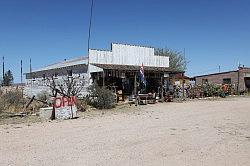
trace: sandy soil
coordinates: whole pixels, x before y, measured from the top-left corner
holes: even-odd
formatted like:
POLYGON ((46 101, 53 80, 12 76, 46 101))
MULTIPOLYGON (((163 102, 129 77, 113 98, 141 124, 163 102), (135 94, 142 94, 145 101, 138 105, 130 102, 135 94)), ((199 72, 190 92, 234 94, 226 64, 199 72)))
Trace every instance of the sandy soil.
POLYGON ((179 103, 160 103, 153 105, 141 106, 121 107, 115 111, 110 111, 104 114, 99 112, 94 116, 86 115, 86 117, 73 120, 48 122, 27 124, 3 125, 0 126, 0 165, 60 165, 116 165, 150 165, 154 166, 163 165, 182 165, 199 166, 204 165, 219 166, 228 165, 226 166, 250 165, 250 98, 235 98, 216 101, 198 101, 179 103))

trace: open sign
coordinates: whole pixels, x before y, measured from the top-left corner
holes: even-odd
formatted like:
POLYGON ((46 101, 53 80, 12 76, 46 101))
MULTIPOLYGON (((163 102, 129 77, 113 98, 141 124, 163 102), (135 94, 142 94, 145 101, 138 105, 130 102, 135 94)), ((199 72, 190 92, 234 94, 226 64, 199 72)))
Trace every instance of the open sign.
POLYGON ((60 97, 54 98, 53 106, 56 108, 60 108, 68 106, 75 106, 77 101, 76 97, 75 96, 71 96, 69 97, 60 97))
POLYGON ((61 97, 53 98, 53 106, 55 109, 55 117, 58 119, 67 119, 76 117, 77 111, 76 102, 77 104, 77 98, 75 96, 72 96, 68 97, 61 97))

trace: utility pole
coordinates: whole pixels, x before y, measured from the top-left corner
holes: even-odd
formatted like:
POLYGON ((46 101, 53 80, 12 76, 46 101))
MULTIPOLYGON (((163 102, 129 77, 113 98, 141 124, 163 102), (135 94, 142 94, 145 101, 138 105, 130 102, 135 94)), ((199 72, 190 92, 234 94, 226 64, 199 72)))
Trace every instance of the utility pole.
POLYGON ((219 74, 221 70, 220 65, 219 64, 219 74))
POLYGON ((241 65, 239 61, 238 72, 237 85, 237 92, 238 96, 240 93, 239 84, 240 80, 239 76, 240 78, 240 65, 241 65))
POLYGON ((3 61, 3 66, 2 70, 3 74, 3 81, 4 79, 5 68, 4 57, 5 56, 2 57, 3 61))
POLYGON ((91 34, 92 20, 93 10, 94 0, 92 0, 91 3, 91 8, 89 22, 88 37, 88 44, 87 42, 88 46, 87 44, 88 54, 88 65, 89 63, 89 54, 90 42, 91 34))
POLYGON ((31 58, 30 59, 30 73, 32 73, 32 69, 31 58))
POLYGON ((22 59, 21 61, 21 71, 20 69, 21 75, 21 85, 23 82, 23 76, 22 78, 23 74, 23 70, 22 63, 22 59))

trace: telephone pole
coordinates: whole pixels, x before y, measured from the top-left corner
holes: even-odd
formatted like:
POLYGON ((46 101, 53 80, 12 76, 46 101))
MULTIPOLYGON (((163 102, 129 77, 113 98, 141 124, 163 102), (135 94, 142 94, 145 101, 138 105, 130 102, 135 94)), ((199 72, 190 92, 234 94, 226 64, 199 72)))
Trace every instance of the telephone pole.
POLYGON ((23 76, 22 78, 23 74, 23 70, 22 63, 22 59, 21 61, 21 72, 20 70, 21 74, 21 85, 23 82, 23 76))
POLYGON ((4 78, 5 68, 4 57, 5 56, 2 57, 3 61, 3 66, 2 70, 3 74, 3 80, 4 78))
POLYGON ((93 10, 94 0, 92 0, 91 3, 91 8, 89 22, 88 37, 88 41, 87 42, 88 46, 87 44, 88 54, 88 65, 89 63, 89 54, 90 42, 91 34, 92 20, 93 10))
POLYGON ((237 84, 237 93, 239 96, 240 92, 240 85, 239 87, 240 79, 240 67, 241 65, 239 61, 238 67, 238 71, 237 84))
POLYGON ((31 61, 31 57, 30 59, 30 73, 32 72, 32 68, 31 61))

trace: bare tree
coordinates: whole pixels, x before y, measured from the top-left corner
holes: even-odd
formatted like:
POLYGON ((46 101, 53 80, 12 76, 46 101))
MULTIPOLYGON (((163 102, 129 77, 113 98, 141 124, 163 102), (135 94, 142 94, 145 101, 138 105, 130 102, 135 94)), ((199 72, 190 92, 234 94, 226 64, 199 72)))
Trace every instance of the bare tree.
POLYGON ((49 88, 50 88, 52 97, 57 97, 58 94, 62 96, 79 96, 81 91, 83 90, 85 83, 84 79, 81 79, 80 76, 75 77, 71 76, 70 77, 68 76, 67 78, 63 77, 65 78, 58 79, 54 77, 47 78, 47 82, 46 83, 49 88))
MULTIPOLYGON (((58 95, 66 97, 74 96, 78 96, 82 90, 85 84, 84 79, 80 79, 80 76, 76 77, 72 77, 72 76, 65 78, 58 79, 52 76, 51 78, 47 78, 47 82, 46 83, 49 88, 50 88, 52 97, 57 97, 58 95)), ((53 107, 51 118, 52 120, 55 119, 55 107, 53 107)))

